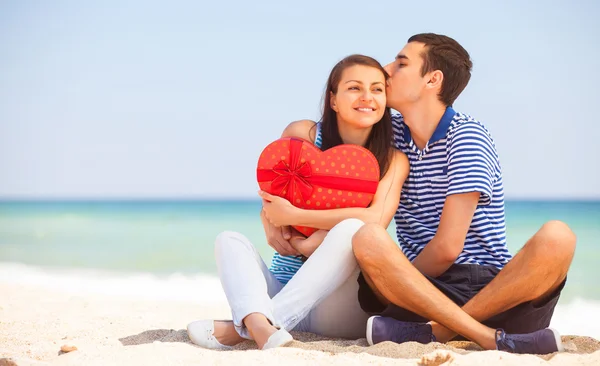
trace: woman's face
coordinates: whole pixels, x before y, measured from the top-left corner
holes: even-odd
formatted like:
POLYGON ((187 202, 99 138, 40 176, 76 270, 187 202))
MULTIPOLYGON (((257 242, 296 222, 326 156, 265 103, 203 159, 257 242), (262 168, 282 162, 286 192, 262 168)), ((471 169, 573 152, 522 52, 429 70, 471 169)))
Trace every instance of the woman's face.
POLYGON ((337 114, 338 123, 345 123, 357 128, 367 128, 372 126, 381 120, 384 114, 386 106, 386 96, 385 92, 386 82, 384 74, 378 69, 373 67, 361 65, 355 65, 344 69, 337 89, 337 93, 330 96, 331 107, 337 114))

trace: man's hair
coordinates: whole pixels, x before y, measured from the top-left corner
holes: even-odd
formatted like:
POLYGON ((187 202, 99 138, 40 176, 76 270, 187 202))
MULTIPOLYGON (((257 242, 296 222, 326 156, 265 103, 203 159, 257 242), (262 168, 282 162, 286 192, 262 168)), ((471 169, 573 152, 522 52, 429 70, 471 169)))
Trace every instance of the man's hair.
POLYGON ((421 69, 422 76, 431 71, 440 70, 443 74, 443 80, 440 92, 438 96, 440 100, 447 106, 451 106, 467 85, 471 76, 472 62, 468 53, 458 42, 447 36, 430 33, 423 33, 414 35, 408 39, 408 43, 413 42, 419 42, 425 45, 424 51, 421 55, 423 60, 422 71, 421 69))

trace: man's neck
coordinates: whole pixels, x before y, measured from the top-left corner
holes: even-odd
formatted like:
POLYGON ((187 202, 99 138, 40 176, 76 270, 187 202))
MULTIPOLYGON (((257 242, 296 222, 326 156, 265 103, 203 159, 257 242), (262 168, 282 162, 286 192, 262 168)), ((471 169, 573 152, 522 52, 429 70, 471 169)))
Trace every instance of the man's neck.
POLYGON ((397 110, 402 114, 404 121, 409 128, 411 136, 415 144, 420 150, 424 149, 434 133, 440 121, 446 110, 446 107, 437 100, 433 101, 421 101, 417 103, 397 110))

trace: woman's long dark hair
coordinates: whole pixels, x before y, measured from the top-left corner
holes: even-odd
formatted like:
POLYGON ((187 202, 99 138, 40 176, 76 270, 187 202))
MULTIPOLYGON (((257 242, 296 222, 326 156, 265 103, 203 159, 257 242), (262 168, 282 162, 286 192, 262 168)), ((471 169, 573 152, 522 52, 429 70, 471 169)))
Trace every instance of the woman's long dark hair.
MULTIPOLYGON (((337 113, 331 108, 330 96, 337 93, 343 71, 349 67, 357 65, 361 65, 376 68, 382 72, 386 80, 390 77, 378 61, 370 57, 356 54, 347 57, 336 64, 333 68, 328 79, 324 95, 322 120, 322 151, 344 143, 338 131, 337 113)), ((389 108, 385 108, 384 114, 381 120, 374 124, 364 147, 371 151, 376 158, 378 162, 380 170, 380 179, 384 176, 390 164, 393 143, 393 139, 391 119, 391 113, 389 108)))

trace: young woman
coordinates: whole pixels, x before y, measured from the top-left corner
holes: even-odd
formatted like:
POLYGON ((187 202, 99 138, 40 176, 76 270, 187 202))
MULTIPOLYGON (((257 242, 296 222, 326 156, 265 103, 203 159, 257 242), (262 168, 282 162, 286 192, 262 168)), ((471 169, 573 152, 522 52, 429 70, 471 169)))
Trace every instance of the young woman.
POLYGON ((323 151, 341 144, 355 144, 368 148, 377 159, 380 169, 380 182, 369 208, 343 208, 309 211, 296 208, 285 199, 260 192, 263 202, 261 216, 266 232, 288 225, 301 225, 320 229, 306 239, 297 232, 289 242, 301 256, 285 256, 275 253, 269 270, 251 242, 239 232, 224 232, 218 235, 215 244, 215 253, 219 276, 232 312, 232 321, 199 320, 188 324, 188 333, 193 343, 207 348, 226 349, 246 339, 254 339, 261 350, 285 345, 293 340, 288 330, 304 331, 332 337, 355 338, 364 337, 368 315, 360 308, 357 297, 359 268, 352 252, 352 236, 366 222, 378 223, 387 228, 398 206, 401 188, 409 172, 408 160, 405 155, 394 149, 390 113, 386 106, 385 90, 388 75, 376 60, 362 55, 351 55, 336 64, 329 76, 325 93, 323 114, 320 123, 304 120, 291 123, 283 132, 282 137, 298 137, 312 142, 323 151))

